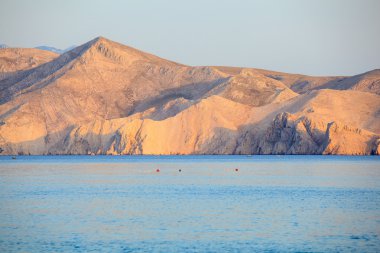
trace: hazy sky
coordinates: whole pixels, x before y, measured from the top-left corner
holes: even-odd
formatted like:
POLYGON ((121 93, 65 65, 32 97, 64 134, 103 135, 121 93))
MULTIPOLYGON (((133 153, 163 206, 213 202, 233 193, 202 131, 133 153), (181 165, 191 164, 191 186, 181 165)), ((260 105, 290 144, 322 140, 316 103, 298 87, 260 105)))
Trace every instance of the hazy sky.
POLYGON ((16 47, 31 47, 46 45, 62 48, 81 44, 100 35, 115 41, 123 43, 168 59, 191 65, 220 65, 254 67, 296 73, 319 75, 346 75, 360 73, 380 67, 380 0, 320 0, 316 1, 306 0, 264 0, 260 1, 248 0, 150 0, 121 1, 101 0, 0 0, 0 42, 16 47))

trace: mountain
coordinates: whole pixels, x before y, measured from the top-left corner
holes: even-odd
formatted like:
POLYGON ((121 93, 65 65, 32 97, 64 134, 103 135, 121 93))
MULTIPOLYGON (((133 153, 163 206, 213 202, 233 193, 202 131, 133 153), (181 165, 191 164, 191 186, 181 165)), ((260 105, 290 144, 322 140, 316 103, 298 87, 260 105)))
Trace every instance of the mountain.
MULTIPOLYGON (((346 90, 350 89, 353 90, 366 91, 378 94, 380 94, 380 69, 376 69, 365 73, 353 76, 317 77, 295 74, 284 73, 259 69, 255 70, 270 78, 280 81, 286 85, 290 88, 295 92, 302 94, 307 92, 311 90, 323 89, 327 89, 346 90)), ((235 73, 242 70, 242 68, 226 67, 216 67, 219 69, 226 71, 230 73, 235 73)))
POLYGON ((14 48, 2 48, 0 51, 0 73, 13 72, 23 70, 30 69, 47 62, 51 61, 58 56, 57 54, 36 49, 14 48))
MULTIPOLYGON (((60 55, 54 54, 51 58, 32 67, 20 65, 17 71, 0 73, 4 78, 0 79, 0 154, 229 154, 380 154, 380 99, 377 87, 380 79, 377 70, 353 77, 313 77, 249 68, 207 66, 193 67, 170 61, 109 40, 99 37, 60 55)), ((35 49, 35 59, 48 52, 35 49)), ((8 57, 10 62, 17 62, 15 55, 8 57)))
POLYGON ((72 46, 66 49, 59 49, 54 47, 46 46, 39 46, 35 48, 38 49, 52 52, 58 54, 62 54, 75 48, 75 46, 72 46))
POLYGON ((0 49, 4 49, 10 47, 8 45, 4 44, 0 44, 0 49))

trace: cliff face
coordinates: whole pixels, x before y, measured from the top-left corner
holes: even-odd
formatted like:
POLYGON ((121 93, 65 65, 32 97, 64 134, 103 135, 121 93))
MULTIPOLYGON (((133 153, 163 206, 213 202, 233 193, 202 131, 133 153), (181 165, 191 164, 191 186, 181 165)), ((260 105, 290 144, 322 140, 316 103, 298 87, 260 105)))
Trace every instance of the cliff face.
POLYGON ((257 138, 252 153, 263 154, 338 154, 342 155, 346 154, 359 155, 379 154, 379 136, 367 131, 347 125, 337 123, 333 121, 328 123, 321 121, 317 122, 312 120, 306 116, 297 117, 287 112, 278 114, 271 125, 266 131, 264 135, 257 138))
MULTIPOLYGON (((193 67, 171 62, 103 38, 98 38, 61 55, 49 58, 34 66, 16 66, 13 72, 3 71, 0 81, 0 154, 304 154, 379 154, 380 112, 380 100, 376 85, 380 79, 375 71, 352 77, 310 77, 253 69, 221 67, 193 67)), ((20 61, 19 56, 15 55, 8 60, 14 62, 20 61)), ((38 50, 34 58, 43 59, 38 50)))

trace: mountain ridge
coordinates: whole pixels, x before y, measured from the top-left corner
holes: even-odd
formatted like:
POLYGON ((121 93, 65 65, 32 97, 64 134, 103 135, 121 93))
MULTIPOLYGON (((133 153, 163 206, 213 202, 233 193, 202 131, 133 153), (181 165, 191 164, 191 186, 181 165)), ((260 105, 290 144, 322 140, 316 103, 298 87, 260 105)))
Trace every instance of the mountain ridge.
MULTIPOLYGON (((380 114, 380 103, 379 94, 380 72, 375 70, 351 77, 312 77, 251 68, 212 66, 190 66, 170 61, 102 37, 98 37, 60 55, 48 58, 35 66, 20 66, 16 72, 1 72, 0 85, 0 154, 218 154, 379 154, 380 114)), ((16 66, 20 55, 7 60, 16 66)), ((44 51, 38 50, 32 54, 39 55, 44 51)), ((31 53, 26 50, 25 55, 31 53)))

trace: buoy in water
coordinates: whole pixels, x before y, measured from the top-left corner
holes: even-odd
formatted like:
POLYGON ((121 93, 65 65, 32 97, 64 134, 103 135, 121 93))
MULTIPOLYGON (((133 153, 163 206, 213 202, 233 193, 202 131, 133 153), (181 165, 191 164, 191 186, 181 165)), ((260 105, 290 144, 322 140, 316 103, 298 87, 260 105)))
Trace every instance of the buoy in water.
POLYGON ((179 173, 180 172, 183 170, 179 169, 179 173))
POLYGON ((236 173, 238 171, 240 170, 237 168, 235 168, 236 173))
POLYGON ((160 169, 156 169, 156 172, 160 172, 160 169))

